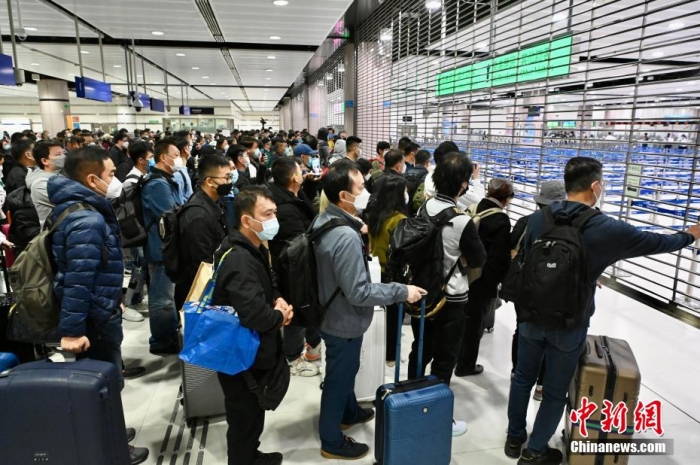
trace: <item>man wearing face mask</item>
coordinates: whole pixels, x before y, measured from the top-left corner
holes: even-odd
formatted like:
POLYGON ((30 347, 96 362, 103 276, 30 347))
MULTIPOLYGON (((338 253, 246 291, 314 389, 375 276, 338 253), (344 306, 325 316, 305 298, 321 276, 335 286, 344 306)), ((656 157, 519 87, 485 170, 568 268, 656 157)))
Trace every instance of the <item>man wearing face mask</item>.
MULTIPOLYGON (((659 234, 642 231, 624 221, 614 219, 604 214, 598 214, 589 218, 581 228, 582 242, 588 257, 588 285, 591 289, 590 308, 587 319, 581 324, 572 328, 547 327, 521 318, 518 327, 518 361, 510 389, 508 412, 509 422, 505 452, 511 458, 521 457, 520 462, 536 464, 559 464, 563 458, 561 451, 548 447, 548 443, 558 426, 567 401, 567 393, 581 353, 585 345, 590 319, 594 315, 596 282, 607 267, 618 261, 648 255, 674 252, 690 245, 700 238, 700 225, 694 225, 685 231, 674 234, 659 234), (527 438, 526 421, 529 400, 532 388, 536 382, 542 359, 546 352, 547 372, 543 386, 544 396, 538 411, 527 449, 520 451, 527 438)), ((574 157, 567 162, 564 173, 567 200, 554 202, 548 209, 556 221, 572 221, 580 215, 599 205, 604 193, 603 168, 599 161, 588 157, 574 157)), ((539 210, 531 215, 523 242, 523 252, 526 261, 534 242, 541 236, 545 227, 545 210, 539 210)))
POLYGON ((165 273, 162 252, 162 242, 159 232, 159 221, 163 214, 183 204, 179 186, 172 177, 184 165, 178 149, 173 141, 166 139, 156 144, 154 148, 154 157, 156 164, 151 170, 148 180, 143 187, 142 196, 142 205, 144 216, 144 224, 148 230, 147 243, 144 252, 149 271, 150 279, 148 299, 151 335, 149 342, 151 353, 158 355, 170 355, 179 353, 178 331, 178 317, 174 302, 174 285, 165 273))
MULTIPOLYGON (((372 192, 377 193, 387 178, 394 177, 403 177, 405 170, 405 161, 404 154, 397 150, 389 150, 384 157, 385 169, 381 175, 372 179, 372 192)), ((376 197, 376 193, 372 200, 374 201, 376 197)))
POLYGON ((58 142, 52 141, 38 143, 33 151, 33 155, 36 161, 38 169, 34 169, 27 174, 26 181, 26 186, 31 190, 31 198, 38 216, 40 227, 42 229, 46 219, 50 214, 54 207, 53 203, 50 202, 48 197, 47 186, 49 179, 57 174, 64 166, 66 156, 62 147, 58 142))
POLYGON ((352 161, 356 161, 357 159, 362 157, 362 149, 361 147, 362 141, 359 137, 355 136, 349 136, 346 141, 346 158, 352 161))
POLYGON ((5 176, 4 180, 6 192, 10 194, 18 188, 26 186, 26 178, 29 168, 35 166, 36 162, 32 154, 34 146, 34 141, 21 139, 12 143, 11 151, 13 162, 13 167, 5 176))
POLYGON ((125 133, 117 133, 113 140, 114 144, 109 151, 109 155, 113 162, 116 168, 116 176, 119 181, 123 182, 133 167, 133 163, 129 157, 127 151, 129 146, 128 135, 125 133))
POLYGON ((202 181, 200 188, 183 207, 179 215, 180 237, 182 248, 179 253, 182 270, 180 278, 175 284, 175 303, 177 309, 182 308, 201 262, 212 262, 214 253, 219 247, 227 232, 227 223, 218 201, 227 196, 233 188, 232 175, 229 159, 223 156, 214 154, 203 158, 198 167, 199 177, 202 181))
POLYGON ((241 143, 246 149, 248 157, 248 163, 245 165, 248 172, 248 177, 252 184, 262 184, 265 180, 267 172, 267 157, 260 149, 258 140, 252 137, 243 137, 241 143))
POLYGON ((360 407, 354 393, 355 378, 359 369, 363 335, 370 326, 374 313, 374 306, 388 305, 406 301, 417 302, 425 291, 415 286, 394 283, 382 284, 371 282, 360 232, 364 225, 357 217, 368 205, 370 194, 365 190, 363 176, 353 162, 341 161, 334 164, 323 178, 323 188, 329 204, 312 225, 312 230, 316 230, 331 219, 338 218, 347 222, 347 226, 341 226, 331 229, 318 240, 314 248, 316 259, 320 302, 328 306, 320 331, 326 346, 326 372, 321 401, 320 423, 321 453, 324 458, 347 460, 360 458, 366 455, 369 449, 367 445, 359 443, 344 435, 342 431, 374 419, 374 410, 360 407))
MULTIPOLYGON (((61 349, 85 357, 112 363, 122 368, 121 347, 123 336, 120 304, 122 292, 124 266, 120 240, 119 225, 109 199, 118 196, 121 184, 114 176, 115 168, 107 152, 98 147, 81 148, 67 157, 64 170, 66 176, 52 176, 48 182, 48 199, 56 206, 50 218, 53 224, 61 215, 66 214, 50 238, 52 257, 57 269, 53 287, 61 306, 58 331, 61 338, 61 349)), ((148 456, 148 449, 130 447, 131 464, 141 464, 148 456)))
POLYGON ((182 164, 174 167, 176 171, 173 176, 174 179, 180 188, 180 192, 183 202, 187 202, 193 194, 193 187, 192 180, 186 168, 188 160, 191 154, 191 147, 189 142, 185 139, 177 140, 177 147, 179 151, 182 164))
POLYGON ((293 309, 281 296, 277 289, 267 250, 262 243, 274 239, 279 229, 279 224, 276 217, 276 206, 268 189, 263 186, 249 186, 239 193, 235 201, 235 212, 237 227, 224 240, 216 254, 215 263, 221 263, 212 301, 213 305, 231 305, 235 307, 243 326, 257 331, 260 337, 260 343, 253 366, 245 372, 234 376, 218 373, 219 381, 224 392, 227 424, 228 465, 280 465, 284 457, 279 453, 264 453, 259 450, 265 419, 265 412, 261 407, 255 394, 249 389, 246 377, 250 376, 258 381, 270 371, 279 368, 287 368, 283 353, 280 329, 290 323, 293 316, 293 309))
POLYGON ((287 143, 281 138, 277 138, 272 141, 273 150, 268 161, 268 167, 271 167, 274 162, 279 158, 287 155, 287 143))

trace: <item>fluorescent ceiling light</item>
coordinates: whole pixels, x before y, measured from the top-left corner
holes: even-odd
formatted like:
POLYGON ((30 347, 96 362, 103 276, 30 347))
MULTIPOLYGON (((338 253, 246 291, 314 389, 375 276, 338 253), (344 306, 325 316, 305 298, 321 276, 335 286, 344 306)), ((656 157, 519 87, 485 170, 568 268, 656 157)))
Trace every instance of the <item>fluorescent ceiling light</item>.
POLYGON ((425 3, 425 7, 430 10, 434 10, 438 9, 442 7, 441 1, 437 0, 427 0, 425 3))
POLYGON ((683 90, 683 88, 677 88, 676 91, 678 92, 682 92, 683 90))
POLYGON ((79 53, 84 54, 89 54, 90 52, 85 50, 81 50, 81 52, 79 53))
POLYGON ((271 56, 267 56, 267 59, 271 60, 275 60, 276 58, 276 56, 270 55, 271 56))
POLYGON ((685 23, 681 22, 673 22, 669 24, 669 28, 672 29, 680 29, 684 27, 685 27, 685 23))
POLYGON ((24 27, 25 31, 27 31, 34 32, 38 30, 37 28, 33 27, 24 27))
POLYGON ((289 2, 286 0, 274 0, 272 3, 277 6, 286 6, 289 2))
POLYGON ((31 66, 39 66, 39 63, 31 63, 31 66))
POLYGON ((209 76, 203 76, 202 79, 209 79, 209 76))
POLYGON ((265 84, 266 87, 269 87, 271 85, 269 84, 265 84))
POLYGON ((281 37, 279 36, 270 36, 269 39, 272 40, 281 40, 281 37))
POLYGON ((266 78, 266 80, 270 80, 273 78, 266 78))
POLYGON ((664 56, 664 52, 662 51, 657 51, 659 52, 654 52, 652 56, 655 57, 660 57, 664 56))
POLYGON ((152 35, 160 36, 164 35, 164 32, 158 31, 152 31, 152 35))
POLYGON ((555 22, 563 21, 563 20, 567 19, 567 17, 566 13, 557 13, 552 17, 552 21, 555 22))
POLYGON ((176 53, 176 56, 180 57, 184 57, 187 56, 183 53, 176 53))
POLYGON ((158 81, 154 81, 154 84, 159 84, 159 82, 158 81))
POLYGON ((201 68, 197 67, 193 67, 190 69, 194 70, 198 70, 201 68))
POLYGON ((112 66, 114 67, 112 68, 120 68, 123 66, 116 64, 112 66))
POLYGON ((272 72, 275 70, 271 69, 266 69, 266 72, 272 72))

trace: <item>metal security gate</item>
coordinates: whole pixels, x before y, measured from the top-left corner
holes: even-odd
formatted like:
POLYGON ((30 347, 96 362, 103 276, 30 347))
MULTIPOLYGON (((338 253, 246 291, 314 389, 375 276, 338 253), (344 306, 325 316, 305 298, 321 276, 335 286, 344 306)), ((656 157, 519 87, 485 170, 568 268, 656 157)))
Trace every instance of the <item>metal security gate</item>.
MULTIPOLYGON (((452 140, 482 166, 484 177, 504 176, 513 179, 519 192, 510 212, 516 217, 534 211, 533 195, 542 180, 563 179, 563 166, 571 156, 590 156, 603 161, 607 184, 604 211, 642 230, 671 234, 697 222, 700 211, 700 188, 697 184, 700 70, 700 1, 595 0, 465 1, 385 0, 357 31, 357 132, 368 149, 382 139, 395 144, 405 134, 432 151, 442 140, 452 140)), ((608 272, 618 281, 665 303, 677 302, 693 313, 700 307, 697 245, 677 253, 636 259, 618 264, 608 272)))
POLYGON ((338 132, 344 129, 344 101, 345 67, 344 61, 345 45, 335 51, 328 60, 308 78, 309 106, 309 130, 313 135, 322 127, 332 127, 338 132))

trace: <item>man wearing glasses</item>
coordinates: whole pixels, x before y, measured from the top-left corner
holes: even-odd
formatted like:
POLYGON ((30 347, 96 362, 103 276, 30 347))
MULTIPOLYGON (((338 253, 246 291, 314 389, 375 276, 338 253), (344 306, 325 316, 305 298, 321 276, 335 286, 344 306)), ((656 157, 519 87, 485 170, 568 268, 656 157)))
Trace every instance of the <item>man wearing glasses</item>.
POLYGON ((201 262, 212 263, 214 254, 221 244, 227 233, 226 217, 218 201, 229 194, 233 187, 233 179, 229 159, 220 155, 210 155, 203 158, 198 164, 198 178, 201 182, 201 187, 184 206, 179 216, 180 238, 180 264, 182 268, 181 277, 175 287, 175 304, 177 309, 182 308, 201 262))

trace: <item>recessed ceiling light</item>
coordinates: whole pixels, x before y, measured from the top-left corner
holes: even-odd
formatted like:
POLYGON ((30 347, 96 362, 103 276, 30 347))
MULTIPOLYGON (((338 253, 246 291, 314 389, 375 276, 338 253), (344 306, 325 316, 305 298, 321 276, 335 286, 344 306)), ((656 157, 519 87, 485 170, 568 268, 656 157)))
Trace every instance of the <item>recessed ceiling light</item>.
POLYGON ((203 76, 202 79, 209 79, 209 76, 203 76))
POLYGON ((276 59, 276 56, 270 55, 271 56, 267 56, 267 59, 273 60, 276 59))
POLYGON ((39 66, 39 63, 31 63, 31 66, 39 66))
POLYGON ((269 39, 272 40, 281 40, 281 37, 279 36, 270 36, 269 39))
POLYGON ((81 52, 79 53, 85 54, 89 54, 90 52, 86 50, 81 50, 81 52))
POLYGON ((266 78, 266 80, 270 80, 273 78, 266 78))
POLYGON ((75 76, 75 74, 74 73, 70 73, 67 75, 71 76, 75 76))
POLYGON ((275 70, 271 69, 266 69, 266 72, 272 72, 275 70))
POLYGON ((664 52, 662 51, 656 51, 658 52, 654 52, 652 56, 655 57, 660 57, 664 56, 664 52))
POLYGON ((557 13, 552 17, 552 21, 555 22, 557 22, 565 20, 567 17, 566 13, 557 13))
POLYGON ((159 84, 159 82, 158 81, 154 81, 154 84, 159 84))
POLYGON ((270 84, 265 84, 266 87, 269 87, 270 84))
POLYGON ((286 6, 289 2, 286 0, 274 0, 272 3, 277 6, 286 6))
POLYGON ((180 57, 184 57, 187 56, 183 53, 177 53, 176 56, 180 57))
POLYGON ((119 65, 115 64, 114 66, 113 64, 113 68, 120 68, 123 66, 119 65))
POLYGON ((143 75, 139 74, 137 74, 137 77, 143 77, 143 75))
POLYGON ((28 31, 33 32, 38 30, 37 28, 33 27, 24 27, 25 31, 28 31))
POLYGON ((201 68, 197 67, 193 67, 190 69, 194 70, 198 70, 201 68))
POLYGON ((214 82, 210 83, 210 85, 216 85, 216 83, 212 83, 214 82))
POLYGON ((674 29, 680 29, 684 27, 685 27, 685 23, 681 22, 673 22, 669 24, 669 28, 674 29))
POLYGON ((683 88, 677 88, 676 91, 678 92, 682 92, 683 90, 683 88))
POLYGON ((152 31, 152 35, 160 36, 164 35, 164 32, 160 31, 152 31))

